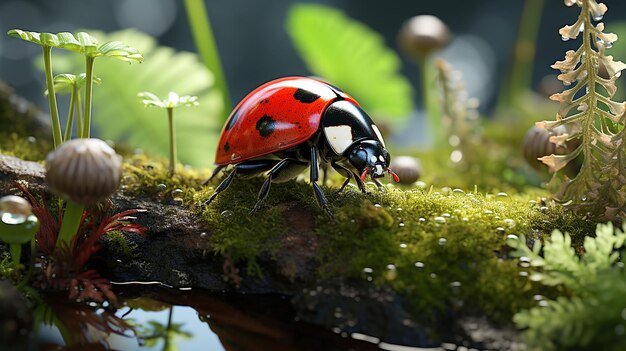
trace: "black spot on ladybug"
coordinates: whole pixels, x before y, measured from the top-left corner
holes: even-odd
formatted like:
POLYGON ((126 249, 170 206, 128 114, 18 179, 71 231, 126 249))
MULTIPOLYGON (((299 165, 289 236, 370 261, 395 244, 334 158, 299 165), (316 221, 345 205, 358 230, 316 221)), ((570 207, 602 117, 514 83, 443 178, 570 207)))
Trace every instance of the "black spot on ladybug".
POLYGON ((293 96, 297 100, 303 103, 311 103, 320 98, 320 96, 316 94, 306 90, 302 89, 297 89, 293 96))
POLYGON ((256 126, 256 128, 261 136, 265 138, 266 137, 267 137, 273 133, 275 129, 276 121, 269 116, 268 115, 264 115, 257 121, 256 126))
POLYGON ((225 143, 223 148, 225 152, 228 152, 230 150, 230 146, 228 142, 225 143))
POLYGON ((228 124, 226 126, 226 130, 230 130, 234 125, 238 119, 240 114, 240 112, 238 108, 237 110, 233 111, 231 118, 228 120, 228 124))

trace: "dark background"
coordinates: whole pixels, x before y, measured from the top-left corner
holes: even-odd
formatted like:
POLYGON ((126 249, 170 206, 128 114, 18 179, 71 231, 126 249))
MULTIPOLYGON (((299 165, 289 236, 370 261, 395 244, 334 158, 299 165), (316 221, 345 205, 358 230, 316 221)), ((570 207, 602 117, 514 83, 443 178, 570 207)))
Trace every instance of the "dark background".
MULTIPOLYGON (((430 1, 400 0, 396 1, 356 0, 328 0, 317 2, 343 9, 347 15, 368 25, 383 36, 387 45, 397 51, 396 36, 399 27, 405 19, 418 14, 432 14, 441 18, 455 34, 455 42, 441 54, 464 73, 470 95, 478 97, 482 101, 483 111, 493 105, 495 94, 508 66, 524 1, 520 0, 452 0, 430 1)), ((285 30, 285 20, 289 6, 296 1, 289 0, 256 1, 252 0, 207 0, 206 3, 234 104, 259 84, 280 76, 310 74, 294 49, 285 30)), ((0 29, 3 33, 12 28, 51 32, 96 29, 107 31, 135 27, 157 37, 162 45, 172 46, 182 50, 195 51, 182 1, 170 0, 29 0, 0 0, 0 29)), ((0 79, 7 81, 21 94, 45 106, 41 93, 44 83, 43 73, 32 69, 32 62, 39 53, 40 48, 0 34, 0 79)), ((562 0, 546 0, 542 17, 533 77, 535 87, 543 76, 555 72, 548 66, 561 57, 566 49, 573 48, 576 44, 561 42, 557 31, 562 26, 574 21, 579 10, 565 7, 562 0)), ((609 10, 604 20, 608 23, 626 20, 626 0, 606 0, 609 10)), ((418 68, 403 57, 402 72, 412 81, 418 101, 418 68)))

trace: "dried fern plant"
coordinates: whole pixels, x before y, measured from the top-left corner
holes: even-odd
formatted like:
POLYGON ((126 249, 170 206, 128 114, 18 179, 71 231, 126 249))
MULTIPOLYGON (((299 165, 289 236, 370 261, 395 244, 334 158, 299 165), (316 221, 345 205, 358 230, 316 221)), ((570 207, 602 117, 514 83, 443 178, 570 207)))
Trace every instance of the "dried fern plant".
POLYGON ((623 216, 626 205, 626 150, 624 146, 626 139, 626 103, 611 100, 617 91, 616 81, 626 66, 604 52, 618 39, 615 34, 603 32, 604 24, 600 22, 594 26, 593 22, 600 21, 607 10, 607 6, 594 0, 564 0, 565 6, 580 6, 580 13, 576 22, 572 25, 566 25, 558 31, 564 41, 575 39, 582 33, 582 44, 576 51, 568 50, 563 61, 558 61, 550 67, 562 71, 558 77, 565 85, 574 87, 549 97, 561 104, 555 121, 538 122, 538 126, 552 130, 560 126, 566 128, 566 133, 551 137, 550 141, 559 146, 572 139, 579 139, 581 145, 566 155, 551 155, 540 158, 555 174, 552 184, 557 186, 556 199, 584 214, 593 217, 608 217, 623 216), (578 175, 572 179, 559 175, 559 171, 579 155, 584 159, 578 175))
POLYGON ((477 150, 481 142, 479 131, 479 115, 477 110, 479 103, 477 99, 473 98, 468 98, 465 88, 465 83, 460 71, 455 71, 451 65, 442 59, 437 59, 436 64, 439 84, 442 114, 441 114, 443 130, 447 133, 448 143, 452 150, 450 156, 450 160, 456 165, 465 166, 479 162, 470 158, 477 156, 475 150, 477 150))

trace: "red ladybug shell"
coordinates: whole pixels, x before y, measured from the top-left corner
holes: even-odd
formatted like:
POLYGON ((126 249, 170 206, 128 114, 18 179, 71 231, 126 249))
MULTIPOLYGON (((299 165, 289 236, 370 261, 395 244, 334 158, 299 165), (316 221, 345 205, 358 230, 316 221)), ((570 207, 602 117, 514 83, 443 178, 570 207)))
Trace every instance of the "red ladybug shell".
POLYGON ((215 158, 216 165, 236 164, 244 161, 290 148, 306 141, 314 135, 319 127, 322 114, 331 103, 337 100, 347 100, 359 106, 353 98, 327 83, 315 79, 302 77, 287 77, 271 81, 259 87, 246 96, 235 108, 227 120, 222 131, 215 158))

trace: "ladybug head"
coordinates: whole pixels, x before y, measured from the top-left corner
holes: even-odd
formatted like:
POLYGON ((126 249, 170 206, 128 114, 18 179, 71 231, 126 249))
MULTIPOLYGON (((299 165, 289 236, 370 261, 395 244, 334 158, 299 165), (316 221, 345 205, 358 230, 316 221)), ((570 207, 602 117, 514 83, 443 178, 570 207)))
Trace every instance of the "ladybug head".
POLYGON ((373 178, 379 178, 384 177, 386 173, 390 174, 397 183, 400 179, 393 171, 389 169, 390 157, 389 153, 379 141, 369 139, 356 142, 348 154, 348 161, 358 170, 361 175, 361 180, 365 180, 366 176, 369 175, 373 178))

